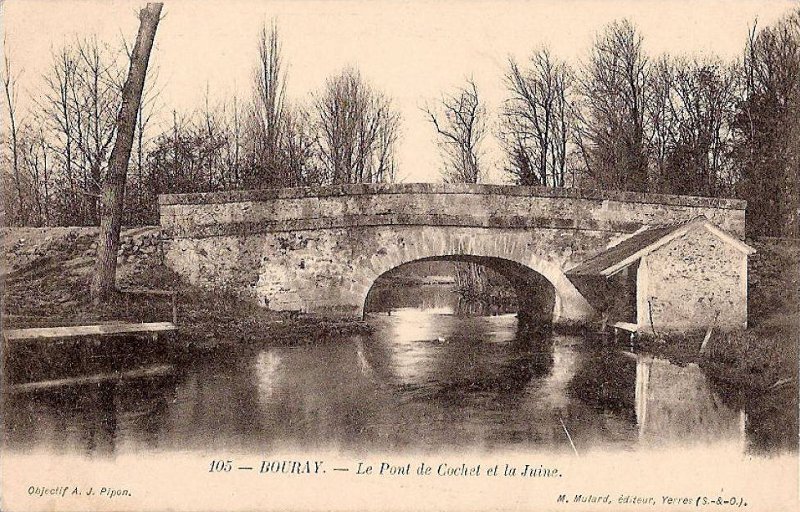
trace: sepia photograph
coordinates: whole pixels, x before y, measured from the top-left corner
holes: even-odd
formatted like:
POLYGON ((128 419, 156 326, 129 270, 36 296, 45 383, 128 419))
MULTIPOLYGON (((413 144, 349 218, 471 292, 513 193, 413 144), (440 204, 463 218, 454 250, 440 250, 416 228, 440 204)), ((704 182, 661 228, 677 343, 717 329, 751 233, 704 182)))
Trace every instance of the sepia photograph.
POLYGON ((800 4, 794 1, 472 0, 201 0, 1 0, 2 64, 0 68, 0 329, 0 510, 11 512, 346 510, 682 511, 703 510, 794 511, 800 509, 798 376, 800 332, 800 4))

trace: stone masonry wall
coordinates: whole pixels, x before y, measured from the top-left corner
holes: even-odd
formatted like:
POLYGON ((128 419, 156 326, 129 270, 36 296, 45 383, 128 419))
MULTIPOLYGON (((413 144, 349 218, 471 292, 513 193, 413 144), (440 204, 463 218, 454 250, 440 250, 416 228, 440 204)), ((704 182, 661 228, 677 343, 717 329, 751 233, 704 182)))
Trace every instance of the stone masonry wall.
MULTIPOLYGON (((645 301, 650 300, 653 322, 657 331, 686 329, 699 325, 711 325, 716 317, 716 326, 723 329, 733 329, 747 326, 747 256, 704 229, 695 229, 667 244, 646 256, 647 277, 645 301)), ((646 304, 640 310, 640 323, 650 325, 646 304)))
POLYGON ((370 288, 380 275, 404 263, 426 258, 446 259, 464 255, 513 261, 542 275, 549 280, 560 294, 557 307, 564 317, 578 320, 592 313, 591 308, 563 274, 562 268, 577 247, 603 246, 605 238, 595 233, 582 232, 570 238, 570 243, 561 242, 558 230, 493 230, 478 228, 423 226, 395 226, 390 229, 375 227, 253 234, 248 237, 223 236, 198 239, 176 238, 167 245, 165 256, 167 263, 194 284, 235 288, 253 297, 261 304, 277 310, 296 310, 325 313, 360 314, 370 288))
MULTIPOLYGON (((69 262, 65 271, 73 276, 92 272, 97 251, 98 229, 93 227, 46 227, 42 228, 22 227, 0 228, 1 247, 0 252, 0 275, 12 275, 18 272, 28 272, 41 266, 47 262, 69 262)), ((141 286, 141 275, 163 264, 164 258, 162 242, 162 231, 160 226, 144 226, 132 228, 124 228, 121 233, 119 250, 117 260, 117 285, 124 288, 141 286)), ((74 299, 67 293, 62 298, 64 302, 74 299)), ((68 280, 70 276, 60 276, 68 280)))
MULTIPOLYGON (((6 257, 7 271, 13 271, 23 267, 35 260, 47 257, 62 259, 66 257, 96 257, 98 230, 94 227, 54 227, 38 228, 17 227, 13 228, 1 228, 0 235, 2 242, 2 253, 6 257)), ((162 231, 160 226, 144 226, 133 228, 126 228, 121 231, 118 255, 118 265, 127 264, 136 264, 146 260, 148 264, 163 262, 162 243, 162 231)))
POLYGON ((165 232, 165 262, 194 284, 215 287, 231 287, 272 309, 358 314, 376 277, 398 265, 423 258, 444 258, 462 255, 505 259, 525 266, 549 279, 556 291, 556 316, 572 320, 586 319, 594 311, 566 277, 563 271, 647 225, 686 221, 702 215, 732 234, 744 234, 744 203, 740 201, 685 197, 485 185, 377 184, 307 189, 285 189, 160 196, 161 222, 165 232))

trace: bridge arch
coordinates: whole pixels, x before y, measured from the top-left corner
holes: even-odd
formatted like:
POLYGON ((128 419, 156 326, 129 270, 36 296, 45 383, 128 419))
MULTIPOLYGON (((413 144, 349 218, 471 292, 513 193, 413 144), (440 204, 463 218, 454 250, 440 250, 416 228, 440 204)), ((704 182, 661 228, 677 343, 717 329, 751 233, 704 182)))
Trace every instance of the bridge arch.
POLYGON ((363 316, 369 293, 378 278, 397 267, 417 261, 436 260, 475 262, 496 270, 511 281, 518 294, 518 301, 522 304, 532 304, 535 297, 525 296, 526 293, 536 293, 539 287, 537 282, 543 280, 551 285, 553 293, 552 322, 578 322, 587 320, 594 314, 594 310, 568 279, 557 263, 541 257, 531 250, 531 244, 522 243, 518 237, 475 230, 479 232, 455 232, 448 230, 423 229, 421 233, 415 233, 412 237, 398 236, 397 243, 378 248, 361 267, 351 285, 361 309, 359 313, 363 316))
POLYGON ((403 267, 421 262, 438 261, 469 263, 475 264, 493 271, 506 279, 516 295, 517 311, 520 321, 526 324, 539 324, 552 323, 555 309, 555 305, 557 296, 554 288, 548 280, 536 272, 524 266, 510 260, 490 257, 468 256, 458 255, 426 258, 405 263, 382 274, 374 283, 367 295, 364 307, 364 315, 373 312, 368 310, 369 305, 378 299, 377 293, 380 279, 403 267))

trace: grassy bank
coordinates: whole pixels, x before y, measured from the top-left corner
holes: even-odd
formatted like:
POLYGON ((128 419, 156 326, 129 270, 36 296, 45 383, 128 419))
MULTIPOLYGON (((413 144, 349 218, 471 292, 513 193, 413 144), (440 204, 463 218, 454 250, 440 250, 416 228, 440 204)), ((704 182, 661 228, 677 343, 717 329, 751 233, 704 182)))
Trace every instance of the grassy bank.
POLYGON ((800 327, 796 316, 776 315, 772 320, 752 329, 724 332, 712 331, 706 347, 702 349, 705 333, 701 332, 677 335, 665 335, 657 337, 645 336, 638 339, 636 346, 638 352, 650 354, 677 364, 695 363, 703 367, 721 384, 732 389, 747 388, 753 392, 762 392, 783 385, 796 383, 798 376, 798 334, 800 327))
MULTIPOLYGON (((113 321, 165 321, 171 319, 171 304, 167 298, 121 294, 96 308, 88 298, 88 285, 94 262, 95 231, 90 228, 4 230, 3 253, 6 257, 3 267, 3 328, 40 327, 97 323, 113 321)), ((174 290, 176 294, 180 339, 197 348, 210 348, 230 343, 296 344, 341 335, 368 331, 365 323, 354 321, 331 321, 305 316, 290 317, 285 314, 270 311, 225 291, 210 291, 187 284, 162 263, 160 254, 156 251, 141 251, 129 257, 119 258, 118 285, 123 288, 174 290)))

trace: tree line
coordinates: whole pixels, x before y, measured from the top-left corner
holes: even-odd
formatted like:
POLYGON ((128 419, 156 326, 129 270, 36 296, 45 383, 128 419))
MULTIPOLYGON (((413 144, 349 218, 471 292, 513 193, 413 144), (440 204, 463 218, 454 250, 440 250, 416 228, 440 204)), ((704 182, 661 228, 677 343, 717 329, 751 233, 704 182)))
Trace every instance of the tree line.
MULTIPOLYGON (((628 20, 614 21, 598 31, 586 56, 574 67, 545 47, 535 48, 525 60, 509 59, 503 77, 507 98, 497 110, 490 113, 473 78, 422 109, 442 154, 442 177, 449 182, 480 182, 488 171, 483 150, 487 137, 497 137, 503 153, 504 171, 514 184, 554 187, 575 187, 740 198, 748 200, 748 233, 754 235, 798 237, 800 153, 800 8, 768 27, 752 24, 740 58, 726 62, 716 57, 651 56, 645 50, 643 34, 628 20)), ((304 102, 290 100, 278 26, 273 23, 263 26, 257 41, 249 95, 212 101, 210 92, 194 112, 169 111, 160 98, 158 72, 149 71, 137 119, 129 167, 123 222, 130 225, 158 223, 157 194, 241 189, 393 181, 397 172, 396 154, 402 119, 389 97, 373 85, 353 66, 331 76, 304 102)), ((99 221, 100 187, 106 180, 128 52, 88 37, 56 49, 29 110, 18 111, 18 73, 6 53, 2 73, 6 120, 2 147, 4 222, 11 225, 96 225, 99 221)))
MULTIPOLYGON (((130 160, 123 223, 130 225, 158 223, 157 195, 164 193, 206 192, 239 189, 392 181, 396 171, 395 151, 400 131, 400 115, 386 95, 367 82, 355 67, 349 67, 329 78, 308 104, 288 101, 279 30, 274 23, 263 27, 259 37, 249 96, 212 101, 208 90, 196 111, 188 112, 168 111, 161 102, 157 69, 149 72, 137 118, 130 160), (155 127, 153 120, 159 114, 170 121, 155 127)), ((68 43, 52 54, 51 64, 42 77, 42 86, 23 122, 18 111, 18 76, 7 53, 2 76, 5 96, 4 106, 9 120, 2 147, 5 223, 11 225, 98 225, 100 189, 107 176, 110 153, 117 133, 116 115, 120 107, 123 81, 128 60, 127 47, 115 48, 91 37, 68 43)))
MULTIPOLYGON (((629 20, 614 21, 597 33, 589 53, 577 69, 544 47, 534 50, 526 61, 508 60, 504 80, 508 94, 498 114, 497 136, 505 155, 505 171, 515 184, 741 198, 748 200, 748 235, 799 237, 800 200, 800 8, 768 27, 751 26, 741 58, 727 63, 715 57, 649 56, 644 49, 643 37, 629 20)), ((456 182, 479 182, 486 171, 481 147, 486 136, 489 115, 472 78, 465 85, 442 97, 438 104, 423 109, 434 129, 442 155, 445 179, 456 182)))

